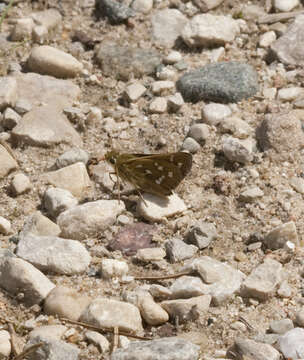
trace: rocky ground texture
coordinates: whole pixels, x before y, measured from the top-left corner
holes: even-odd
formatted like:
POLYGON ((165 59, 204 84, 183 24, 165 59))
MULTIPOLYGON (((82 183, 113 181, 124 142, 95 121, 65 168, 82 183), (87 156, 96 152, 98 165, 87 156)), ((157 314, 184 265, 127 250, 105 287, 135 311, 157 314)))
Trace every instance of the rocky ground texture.
POLYGON ((304 5, 300 0, 272 0, 246 2, 235 0, 103 0, 21 1, 17 0, 0 3, 0 217, 0 358, 36 359, 187 360, 242 359, 253 360, 304 359, 303 237, 304 191, 304 5), (193 168, 168 200, 144 192, 141 198, 129 184, 123 184, 120 194, 113 187, 113 169, 106 161, 94 162, 113 148, 123 153, 165 153, 183 150, 193 154, 193 168))

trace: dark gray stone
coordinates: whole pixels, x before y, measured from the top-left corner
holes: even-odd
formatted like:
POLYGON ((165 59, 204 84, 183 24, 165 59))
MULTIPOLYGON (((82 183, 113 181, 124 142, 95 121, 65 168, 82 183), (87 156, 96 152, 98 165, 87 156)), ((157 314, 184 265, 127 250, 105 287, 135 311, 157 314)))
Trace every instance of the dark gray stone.
POLYGON ((193 244, 199 248, 199 249, 203 249, 209 246, 210 242, 216 238, 217 237, 217 233, 216 228, 214 224, 202 221, 199 221, 191 227, 189 231, 186 236, 186 241, 189 243, 193 244))
POLYGON ((176 84, 178 91, 180 91, 186 101, 195 102, 202 100, 206 100, 224 103, 233 103, 253 96, 259 89, 257 74, 253 67, 247 64, 236 62, 223 62, 221 63, 209 64, 198 70, 188 72, 179 79, 176 84))
POLYGON ((117 1, 107 0, 96 0, 96 5, 99 11, 104 15, 109 18, 110 22, 113 24, 117 24, 121 23, 125 21, 129 18, 135 16, 135 11, 130 8, 127 6, 117 1))
POLYGON ((119 46, 110 43, 106 44, 103 44, 98 47, 96 51, 96 58, 100 65, 105 76, 111 76, 126 81, 131 79, 133 73, 135 78, 140 78, 144 75, 154 74, 156 67, 160 65, 162 60, 160 56, 156 51, 143 49, 119 46))
POLYGON ((164 338, 150 341, 137 341, 131 342, 127 349, 118 349, 114 351, 111 357, 111 360, 152 360, 195 360, 199 358, 199 346, 193 344, 185 340, 179 338, 173 337, 168 338, 164 338))

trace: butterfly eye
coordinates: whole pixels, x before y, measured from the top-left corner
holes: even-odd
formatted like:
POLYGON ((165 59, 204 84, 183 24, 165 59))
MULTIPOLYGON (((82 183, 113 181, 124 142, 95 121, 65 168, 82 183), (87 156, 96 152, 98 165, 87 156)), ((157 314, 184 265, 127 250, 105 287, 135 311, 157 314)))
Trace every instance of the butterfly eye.
POLYGON ((116 159, 112 157, 113 158, 110 158, 109 162, 114 165, 116 163, 116 159))

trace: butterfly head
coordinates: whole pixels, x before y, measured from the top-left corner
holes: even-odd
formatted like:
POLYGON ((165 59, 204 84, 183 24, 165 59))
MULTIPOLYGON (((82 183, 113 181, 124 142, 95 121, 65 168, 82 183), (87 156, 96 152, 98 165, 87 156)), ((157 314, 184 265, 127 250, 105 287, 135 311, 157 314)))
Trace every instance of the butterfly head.
POLYGON ((112 151, 108 151, 105 155, 105 160, 111 164, 114 165, 116 164, 118 156, 119 156, 119 152, 114 150, 110 150, 112 151))

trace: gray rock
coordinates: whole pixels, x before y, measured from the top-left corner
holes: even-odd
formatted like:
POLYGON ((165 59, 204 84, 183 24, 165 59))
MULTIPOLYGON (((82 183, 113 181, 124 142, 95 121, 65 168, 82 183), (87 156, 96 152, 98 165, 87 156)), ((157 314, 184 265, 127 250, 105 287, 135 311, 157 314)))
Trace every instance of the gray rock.
POLYGON ((187 137, 184 141, 182 145, 182 149, 189 152, 193 154, 199 151, 200 149, 200 145, 196 140, 191 137, 187 137))
POLYGON ((188 136, 192 138, 201 145, 204 145, 210 135, 209 126, 206 124, 202 124, 198 123, 191 126, 189 131, 188 136))
POLYGON ((151 18, 152 26, 152 35, 155 43, 164 46, 171 48, 175 43, 175 42, 180 35, 187 22, 187 18, 177 9, 165 9, 157 11, 151 18))
POLYGON ((40 336, 36 336, 36 337, 27 342, 25 349, 37 343, 43 342, 43 345, 41 346, 31 354, 31 360, 52 360, 54 359, 59 360, 78 360, 79 355, 80 351, 76 345, 70 344, 60 340, 54 340, 47 337, 40 336))
POLYGON ((203 221, 199 221, 191 227, 186 235, 186 241, 191 243, 198 247, 199 249, 203 249, 209 246, 209 245, 217 236, 217 231, 215 225, 212 223, 205 222, 203 221))
POLYGON ((106 228, 114 223, 118 215, 125 210, 125 204, 116 200, 100 200, 79 205, 60 214, 57 220, 57 222, 61 229, 63 237, 81 240, 94 235, 101 231, 105 230, 106 228))
POLYGON ((88 268, 91 258, 85 247, 79 241, 64 239, 52 236, 40 236, 28 235, 21 238, 19 241, 16 254, 20 257, 29 262, 42 271, 48 271, 60 274, 70 275, 82 273, 88 268))
POLYGON ((293 243, 297 246, 300 246, 298 238, 297 231, 295 224, 292 220, 290 222, 280 225, 272 230, 267 234, 263 240, 263 242, 268 248, 272 250, 276 250, 284 247, 285 244, 289 241, 293 243))
POLYGON ((50 215, 55 218, 62 212, 67 210, 77 205, 78 204, 78 200, 67 190, 59 188, 50 188, 46 190, 46 191, 43 198, 43 203, 45 208, 50 215))
POLYGON ((5 255, 0 257, 0 286, 13 295, 17 295, 21 296, 23 293, 23 301, 28 305, 39 304, 55 286, 48 278, 31 264, 23 260, 16 257, 9 256, 5 255))
POLYGON ((300 328, 294 328, 283 335, 279 338, 277 344, 278 344, 278 348, 282 353, 285 358, 297 359, 301 359, 304 358, 304 345, 303 347, 304 339, 304 329, 300 328))
POLYGON ((238 22, 230 17, 226 16, 220 16, 208 14, 200 14, 193 17, 186 25, 183 29, 182 34, 181 34, 184 41, 189 47, 216 46, 222 46, 233 41, 240 30, 238 22))
POLYGON ((280 360, 280 353, 274 348, 271 345, 258 342, 249 339, 237 338, 233 346, 232 351, 240 358, 244 358, 248 356, 249 357, 254 360, 280 360))
POLYGON ((172 239, 165 242, 165 246, 167 254, 167 255, 172 263, 178 262, 190 258, 197 253, 198 249, 196 246, 192 245, 188 245, 184 242, 182 240, 175 238, 177 239, 172 239))
POLYGON ((31 234, 39 236, 57 236, 59 235, 61 231, 59 226, 43 215, 38 210, 31 215, 26 218, 24 225, 19 235, 19 239, 20 238, 27 235, 27 234, 31 234))
POLYGON ((183 269, 184 270, 192 271, 199 274, 204 283, 202 287, 202 294, 210 294, 212 297, 212 303, 217 306, 223 303, 231 298, 235 293, 239 292, 243 281, 245 279, 245 275, 240 271, 224 263, 218 261, 207 256, 203 256, 201 257, 189 262, 183 269))
POLYGON ((175 337, 171 337, 167 338, 158 339, 150 341, 132 341, 129 346, 125 349, 118 349, 114 351, 111 357, 111 360, 126 360, 130 359, 135 360, 151 360, 149 359, 158 360, 199 360, 199 351, 200 347, 180 338, 175 337))
POLYGON ((27 65, 30 71, 46 75, 49 75, 60 78, 72 78, 78 75, 83 69, 83 65, 75 58, 71 55, 54 47, 43 45, 34 48, 31 53, 27 61, 27 65))
POLYGON ((60 317, 65 317, 69 319, 77 321, 80 317, 83 312, 92 300, 84 294, 79 293, 79 291, 62 286, 57 286, 49 293, 44 302, 44 312, 49 315, 52 315, 60 317))
POLYGON ((88 152, 82 149, 78 148, 73 148, 65 152, 56 159, 56 163, 55 164, 58 169, 61 168, 71 165, 78 162, 82 162, 86 165, 88 163, 90 156, 88 152))
POLYGON ((257 138, 261 147, 265 151, 270 151, 273 158, 281 162, 288 159, 293 154, 299 152, 304 146, 304 134, 302 130, 301 119, 301 114, 304 114, 303 110, 294 110, 288 113, 270 115, 267 115, 257 130, 257 138))
POLYGON ((97 0, 96 3, 97 7, 102 14, 109 18, 110 22, 114 24, 118 24, 125 21, 129 18, 135 16, 135 14, 134 10, 125 5, 124 4, 117 1, 107 0, 97 0))
POLYGON ((206 100, 224 103, 237 102, 243 99, 246 99, 254 95, 259 89, 257 73, 250 65, 237 62, 222 62, 204 66, 203 68, 186 73, 179 79, 176 85, 177 88, 181 93, 186 101, 197 102, 201 100, 206 100))
POLYGON ((3 119, 1 122, 2 126, 6 129, 10 130, 16 126, 19 122, 21 118, 21 116, 11 108, 6 108, 3 115, 3 119))
POLYGON ((115 45, 111 43, 103 44, 96 48, 96 59, 105 75, 126 81, 132 78, 133 75, 136 78, 140 78, 144 75, 149 75, 154 73, 157 66, 161 65, 161 57, 156 51, 137 48, 125 47, 115 45))
POLYGON ((253 160, 253 153, 255 149, 255 144, 254 140, 250 138, 242 140, 230 136, 224 138, 222 144, 222 149, 224 154, 227 159, 233 162, 237 162, 243 164, 247 164, 253 160))
POLYGON ((271 44, 271 51, 274 56, 281 62, 288 64, 300 66, 304 66, 304 36, 303 31, 304 19, 304 15, 298 15, 294 21, 283 35, 277 40, 271 44))
POLYGON ((174 281, 170 288, 170 290, 172 293, 172 297, 173 299, 188 298, 204 295, 207 293, 206 288, 203 283, 201 279, 196 277, 190 276, 183 276, 174 281))
POLYGON ((288 331, 294 328, 293 322, 291 319, 285 318, 287 319, 276 320, 272 321, 269 326, 271 332, 278 334, 284 334, 288 331))
POLYGON ((83 313, 80 320, 90 324, 96 326, 111 328, 118 326, 121 330, 129 332, 142 332, 142 322, 141 318, 140 313, 137 307, 131 304, 120 301, 103 298, 97 298, 93 300, 83 313))
POLYGON ((62 112, 50 105, 38 107, 26 113, 20 121, 18 125, 12 130, 12 137, 15 142, 36 146, 47 147, 54 146, 63 143, 78 146, 82 146, 82 139, 70 123, 62 112))
POLYGON ((266 258, 266 260, 260 265, 256 267, 246 279, 243 284, 242 289, 242 295, 245 297, 251 297, 256 298, 263 301, 272 296, 273 296, 278 286, 282 280, 283 272, 282 268, 282 264, 270 258, 266 258))

